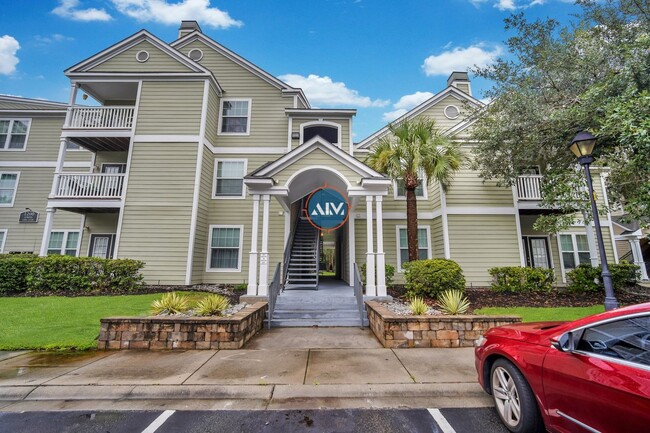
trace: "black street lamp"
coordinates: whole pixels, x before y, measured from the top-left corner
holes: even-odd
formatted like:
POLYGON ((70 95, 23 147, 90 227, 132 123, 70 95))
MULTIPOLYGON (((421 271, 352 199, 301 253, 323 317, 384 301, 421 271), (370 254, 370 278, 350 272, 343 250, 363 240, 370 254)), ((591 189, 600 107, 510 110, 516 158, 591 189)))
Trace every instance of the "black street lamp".
POLYGON ((592 153, 596 143, 596 139, 592 134, 587 131, 580 131, 574 138, 568 147, 578 158, 578 162, 584 167, 588 188, 594 222, 598 243, 601 261, 602 277, 605 290, 605 310, 607 311, 618 308, 618 303, 614 293, 611 275, 608 266, 598 212, 594 196, 592 181, 589 165, 594 161, 592 153))

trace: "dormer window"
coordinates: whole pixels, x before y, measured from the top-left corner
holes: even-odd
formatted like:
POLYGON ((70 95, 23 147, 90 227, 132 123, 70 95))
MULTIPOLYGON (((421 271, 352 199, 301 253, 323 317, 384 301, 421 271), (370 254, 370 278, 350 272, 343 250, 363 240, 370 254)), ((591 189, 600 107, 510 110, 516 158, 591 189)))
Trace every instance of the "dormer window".
POLYGON ((337 125, 331 125, 319 123, 306 126, 308 125, 303 125, 302 140, 303 143, 307 142, 316 136, 320 136, 320 137, 338 147, 340 147, 339 136, 340 127, 337 125))
POLYGON ((242 135, 248 135, 250 131, 251 103, 251 99, 222 99, 219 122, 219 134, 242 135))

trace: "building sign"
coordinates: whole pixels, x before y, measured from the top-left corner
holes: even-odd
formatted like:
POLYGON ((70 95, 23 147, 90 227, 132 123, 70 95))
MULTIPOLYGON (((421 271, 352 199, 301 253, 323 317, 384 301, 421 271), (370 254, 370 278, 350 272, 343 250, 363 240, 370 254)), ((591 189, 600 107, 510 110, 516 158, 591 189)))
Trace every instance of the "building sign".
POLYGON ((39 213, 31 210, 27 210, 25 211, 20 213, 19 218, 19 223, 37 223, 39 218, 39 213))
POLYGON ((329 233, 343 226, 349 217, 350 206, 346 196, 341 192, 326 184, 314 190, 310 194, 307 199, 305 207, 303 210, 308 220, 313 226, 322 231, 329 233))

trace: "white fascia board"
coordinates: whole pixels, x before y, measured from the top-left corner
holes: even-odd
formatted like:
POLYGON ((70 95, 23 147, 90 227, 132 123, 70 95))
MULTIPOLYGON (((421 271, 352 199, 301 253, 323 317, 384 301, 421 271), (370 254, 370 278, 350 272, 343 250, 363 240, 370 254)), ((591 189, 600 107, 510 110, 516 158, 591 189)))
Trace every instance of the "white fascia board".
POLYGON ((298 88, 288 88, 286 89, 282 89, 282 93, 283 95, 292 96, 296 96, 300 99, 303 104, 303 105, 309 109, 311 109, 311 106, 304 93, 302 89, 298 88))
POLYGON ((247 186, 252 187, 250 186, 259 187, 271 187, 275 184, 272 178, 247 178, 245 177, 243 182, 247 186))
POLYGON ((121 199, 49 199, 46 208, 121 208, 121 199))
POLYGON ((31 109, 27 110, 17 109, 0 109, 0 116, 12 116, 16 117, 20 116, 41 117, 64 117, 68 111, 65 110, 56 110, 48 109, 38 110, 31 109))
MULTIPOLYGON (((0 167, 12 167, 35 168, 55 168, 57 165, 57 161, 0 161, 0 167)), ((65 162, 63 167, 70 168, 87 168, 91 167, 91 162, 76 162, 72 161, 70 162, 65 162)))
POLYGON ((298 117, 307 117, 340 116, 346 118, 356 115, 357 111, 356 109, 313 109, 285 108, 285 113, 287 116, 298 117))
POLYGON ((35 104, 42 105, 47 107, 66 108, 68 104, 59 102, 38 99, 21 97, 9 95, 0 94, 0 101, 23 103, 35 104))

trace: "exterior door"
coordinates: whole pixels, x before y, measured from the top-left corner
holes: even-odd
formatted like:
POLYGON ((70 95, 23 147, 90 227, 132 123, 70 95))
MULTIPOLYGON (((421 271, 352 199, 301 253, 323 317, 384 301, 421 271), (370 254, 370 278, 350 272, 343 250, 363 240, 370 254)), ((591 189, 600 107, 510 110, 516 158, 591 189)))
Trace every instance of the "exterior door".
POLYGON ((90 239, 89 252, 89 257, 106 258, 112 258, 115 236, 115 234, 92 234, 90 239))
POLYGON ((548 243, 548 239, 545 237, 525 237, 524 240, 527 266, 541 268, 551 268, 550 264, 548 243))

